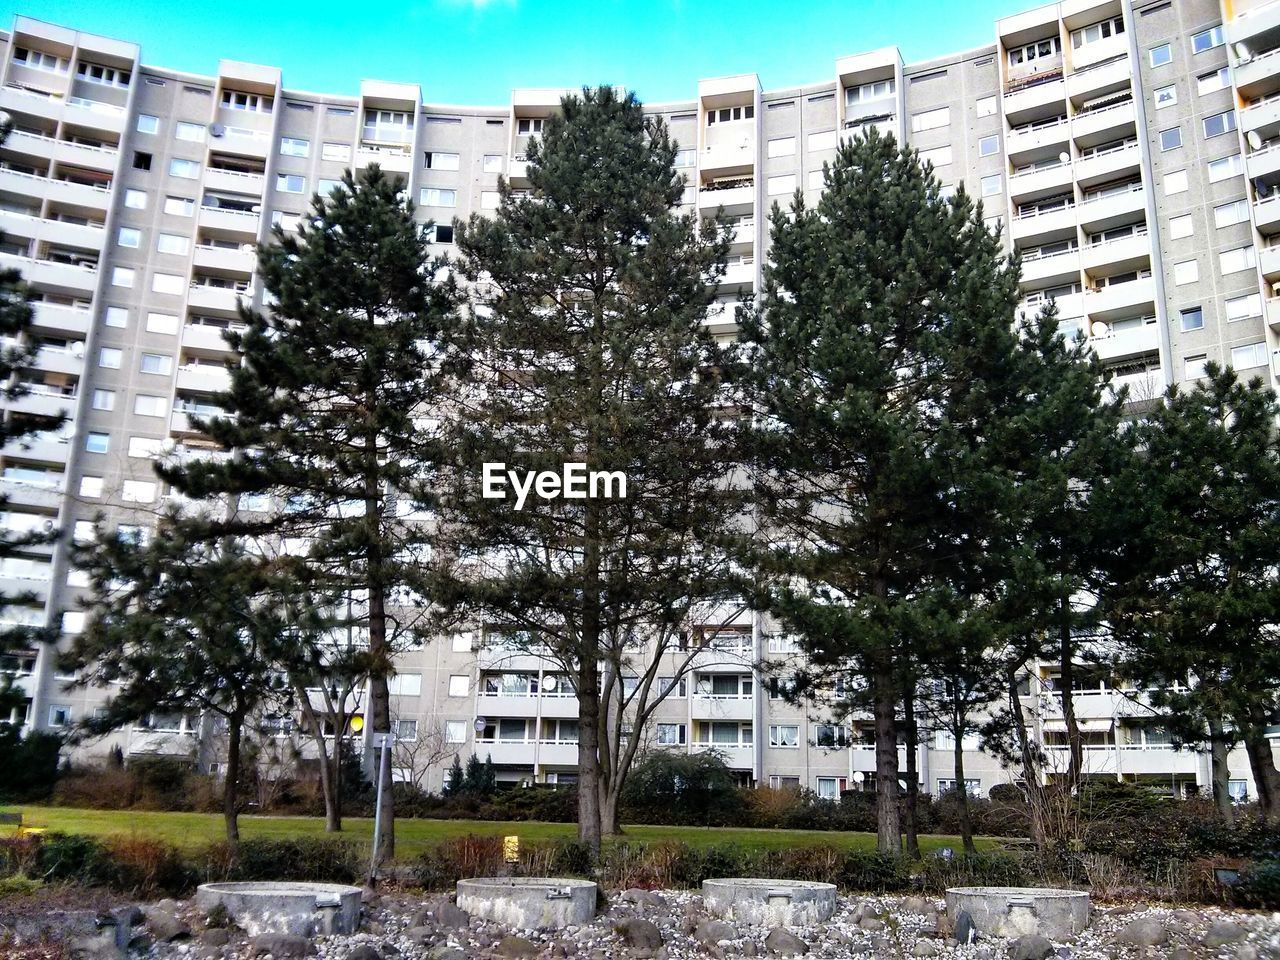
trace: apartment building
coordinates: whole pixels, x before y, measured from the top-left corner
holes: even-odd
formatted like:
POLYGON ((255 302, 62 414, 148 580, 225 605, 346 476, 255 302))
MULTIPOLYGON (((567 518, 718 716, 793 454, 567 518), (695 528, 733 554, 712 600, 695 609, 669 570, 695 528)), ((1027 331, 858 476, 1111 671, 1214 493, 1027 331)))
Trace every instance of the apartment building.
MULTIPOLYGON (((909 65, 893 47, 843 57, 814 84, 765 92, 755 74, 691 81, 689 101, 650 105, 679 141, 687 209, 732 219, 733 241, 720 303, 706 317, 716 334, 733 336, 733 302, 757 289, 768 250, 766 213, 798 190, 815 200, 840 138, 874 126, 916 146, 950 190, 963 183, 1023 258, 1026 311, 1054 299, 1063 329, 1084 336, 1141 405, 1171 384, 1196 380, 1210 359, 1271 379, 1280 366, 1280 3, 1237 0, 1065 0, 999 20, 989 46, 909 65)), ((223 59, 215 77, 144 66, 137 45, 19 16, 1 41, 0 106, 15 126, 0 152, 0 263, 20 268, 34 290, 40 353, 29 396, 10 405, 10 418, 68 411, 66 428, 0 451, 9 529, 61 528, 83 538, 100 512, 125 535, 142 536, 170 493, 153 473, 155 459, 219 455, 191 426, 190 415, 215 412, 211 397, 227 382, 223 333, 237 323, 237 303, 263 304, 252 248, 278 223, 287 228, 348 169, 375 163, 402 176, 440 253, 451 251, 453 218, 496 209, 498 176, 526 185, 526 144, 558 108, 561 90, 515 89, 509 104, 487 107, 432 104, 417 85, 364 81, 354 96, 289 90, 278 69, 223 59)), ((801 785, 829 797, 869 782, 875 764, 868 726, 788 704, 777 689, 795 642, 747 610, 717 610, 689 626, 693 671, 677 682, 651 729, 632 732, 668 749, 719 750, 747 784, 801 785)), ((392 688, 397 734, 406 746, 437 736, 452 750, 490 756, 504 782, 564 782, 574 776, 577 702, 550 662, 476 630, 403 653, 392 688)), ((1084 673, 1076 690, 1090 774, 1142 781, 1178 794, 1209 782, 1208 757, 1175 749, 1138 692, 1113 677, 1084 673)), ((38 602, 3 612, 13 622, 60 625, 64 641, 84 626, 76 598, 84 585, 61 543, 3 561, 0 591, 35 594, 38 602)), ((6 650, 4 664, 26 693, 25 722, 38 730, 66 727, 100 707, 105 691, 69 691, 49 649, 6 650)), ((217 768, 208 722, 196 716, 158 716, 87 750, 119 745, 130 757, 171 755, 217 768)), ((1053 764, 1065 768, 1065 729, 1052 664, 1027 676, 1024 703, 1053 764)), ((915 757, 923 789, 936 793, 954 784, 953 744, 930 732, 915 757)), ((963 744, 967 784, 978 794, 1017 778, 972 743, 963 744)), ((1248 763, 1241 751, 1231 756, 1232 791, 1253 795, 1248 763)), ((438 762, 422 782, 437 790, 447 765, 438 762)), ((279 737, 292 737, 290 717, 275 719, 279 737)))

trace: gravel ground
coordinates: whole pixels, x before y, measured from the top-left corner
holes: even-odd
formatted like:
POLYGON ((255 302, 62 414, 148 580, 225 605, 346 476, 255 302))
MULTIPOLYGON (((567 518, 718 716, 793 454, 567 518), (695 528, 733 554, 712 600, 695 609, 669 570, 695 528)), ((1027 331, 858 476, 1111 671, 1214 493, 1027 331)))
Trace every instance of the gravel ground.
MULTIPOLYGON (((820 926, 787 930, 727 924, 708 915, 700 895, 691 891, 632 891, 612 895, 593 923, 553 933, 514 930, 464 914, 449 898, 426 899, 401 893, 367 897, 362 931, 350 936, 302 938, 265 934, 254 938, 234 929, 210 928, 189 900, 114 909, 115 917, 131 921, 127 938, 108 925, 87 936, 83 924, 69 924, 68 956, 76 960, 302 960, 308 956, 326 960, 542 960, 571 957, 586 960, 680 960, 687 958, 763 958, 806 955, 817 958, 954 958, 958 960, 1121 960, 1165 957, 1182 960, 1280 960, 1280 914, 1141 904, 1096 905, 1090 927, 1076 938, 1054 943, 1028 936, 1014 942, 992 938, 958 944, 941 900, 915 897, 840 897, 834 917, 820 926)), ((19 956, 20 945, 11 939, 8 949, 0 943, 0 957, 19 956)))

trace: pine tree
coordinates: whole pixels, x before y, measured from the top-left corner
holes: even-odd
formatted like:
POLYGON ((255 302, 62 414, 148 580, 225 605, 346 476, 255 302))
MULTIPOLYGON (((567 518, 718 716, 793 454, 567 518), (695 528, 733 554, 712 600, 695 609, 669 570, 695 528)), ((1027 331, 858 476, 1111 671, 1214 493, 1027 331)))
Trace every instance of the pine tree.
POLYGON ((661 120, 645 117, 640 102, 606 87, 567 97, 528 149, 530 193, 520 196, 501 183, 501 205, 493 219, 474 217, 456 230, 462 274, 477 285, 483 301, 473 321, 477 366, 474 392, 461 403, 467 418, 455 424, 461 463, 449 517, 458 537, 455 551, 476 562, 453 580, 452 607, 471 613, 514 645, 550 656, 571 679, 579 703, 578 790, 580 838, 598 850, 601 832, 616 830, 617 801, 642 738, 622 735, 628 720, 640 731, 667 693, 656 681, 700 597, 713 604, 728 588, 730 567, 720 541, 742 507, 727 483, 732 427, 717 407, 733 357, 709 333, 705 321, 726 256, 725 230, 676 212, 685 183, 674 167, 676 147, 661 120), (626 496, 613 499, 541 499, 532 495, 519 511, 511 499, 484 499, 479 490, 483 463, 505 463, 507 470, 560 472, 566 462, 626 475, 626 496))
POLYGON ((153 537, 147 541, 116 536, 98 527, 93 542, 76 547, 75 563, 89 575, 91 617, 61 661, 77 673, 77 684, 112 690, 105 713, 86 722, 82 734, 97 735, 138 720, 153 712, 184 711, 196 706, 225 724, 228 746, 224 783, 223 810, 228 842, 237 843, 244 731, 252 714, 283 692, 277 667, 311 613, 284 603, 273 582, 274 572, 232 539, 210 543, 201 536, 205 528, 172 512, 161 517, 153 537))
MULTIPOLYGON (((1215 755, 1214 795, 1224 816, 1232 814, 1224 759, 1232 737, 1253 738, 1280 704, 1280 580, 1280 444, 1275 426, 1280 413, 1275 394, 1258 379, 1243 383, 1233 371, 1209 364, 1206 377, 1189 390, 1177 390, 1132 428, 1139 454, 1106 490, 1106 506, 1124 534, 1116 562, 1117 583, 1105 611, 1122 649, 1125 675, 1157 691, 1151 695, 1177 739, 1189 744, 1206 742, 1215 755)), ((1249 750, 1267 816, 1277 816, 1276 797, 1280 782, 1270 750, 1249 750)))
MULTIPOLYGON (((227 337, 245 361, 233 371, 230 390, 216 399, 226 414, 198 425, 231 456, 164 469, 163 475, 188 497, 201 498, 258 493, 271 496, 278 508, 265 513, 233 512, 224 529, 237 536, 287 538, 301 547, 304 577, 317 592, 348 595, 354 626, 367 633, 370 729, 374 736, 390 733, 389 679, 396 647, 425 629, 426 586, 421 575, 431 533, 419 516, 430 509, 433 478, 441 458, 440 439, 432 425, 441 407, 454 354, 448 346, 459 296, 452 280, 438 277, 441 264, 430 254, 426 229, 415 221, 402 181, 385 176, 375 164, 355 179, 348 173, 328 198, 314 197, 312 216, 289 235, 277 227, 272 242, 260 248, 258 269, 271 306, 266 312, 243 310, 246 331, 227 337)), ((388 768, 382 792, 384 834, 374 863, 387 862, 394 852, 393 792, 388 768)))
POLYGON ((1014 317, 1019 294, 1017 269, 1004 258, 997 233, 985 227, 981 211, 962 190, 949 200, 914 152, 877 133, 842 143, 826 175, 826 190, 812 209, 798 195, 788 212, 775 208, 771 217, 772 252, 759 309, 746 316, 742 332, 750 353, 761 425, 752 448, 761 537, 753 558, 761 577, 763 603, 800 641, 814 672, 852 671, 867 682, 875 723, 878 847, 884 852, 900 853, 897 741, 901 679, 940 624, 962 624, 999 576, 1013 528, 1013 477, 1001 458, 1024 375, 1014 317))

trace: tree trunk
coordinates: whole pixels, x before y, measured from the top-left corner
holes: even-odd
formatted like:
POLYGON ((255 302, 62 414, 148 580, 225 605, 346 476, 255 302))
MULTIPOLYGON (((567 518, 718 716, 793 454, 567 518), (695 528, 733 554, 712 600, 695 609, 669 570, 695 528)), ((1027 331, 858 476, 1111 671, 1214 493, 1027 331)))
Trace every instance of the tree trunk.
POLYGON ((1008 695, 1023 768, 1023 779, 1030 813, 1029 824, 1031 838, 1038 850, 1044 850, 1047 842, 1046 801, 1044 786, 1027 729, 1025 716, 1018 690, 1016 667, 1010 667, 1007 676, 1008 695))
POLYGON ((1259 808, 1259 815, 1264 820, 1271 820, 1280 817, 1280 771, 1276 767, 1271 743, 1265 734, 1265 718, 1260 722, 1256 720, 1248 725, 1245 731, 1245 745, 1254 779, 1259 808))
POLYGON ((880 853, 902 855, 902 841, 898 803, 899 779, 897 732, 895 717, 898 686, 890 657, 882 654, 875 665, 871 680, 874 703, 876 751, 877 823, 877 848, 880 853))
POLYGON ((1069 749, 1069 765, 1065 787, 1069 795, 1075 794, 1083 776, 1083 737, 1074 708, 1074 679, 1073 646, 1071 632, 1070 598, 1061 598, 1060 603, 1060 672, 1061 702, 1069 749))
POLYGON ((578 768, 578 840, 588 846, 593 856, 598 858, 601 845, 600 787, 598 745, 598 725, 600 708, 599 681, 594 659, 583 656, 580 661, 578 676, 579 720, 578 768))
POLYGON ((964 750, 963 742, 966 726, 963 707, 958 703, 953 706, 952 728, 954 733, 954 773, 959 799, 959 823, 963 848, 966 855, 975 855, 977 851, 974 842, 970 805, 965 781, 964 750))
POLYGON ((619 791, 611 785, 602 789, 598 808, 599 812, 600 830, 602 836, 612 836, 620 833, 617 814, 618 809, 619 791))
MULTIPOLYGON (((322 726, 311 705, 310 697, 302 683, 294 682, 294 692, 299 702, 304 724, 316 744, 318 753, 318 770, 325 810, 325 832, 338 832, 342 831, 340 800, 335 778, 330 763, 329 753, 322 726)), ((334 749, 336 755, 338 749, 339 739, 335 736, 334 749)))
POLYGON ((905 851, 908 857, 919 860, 921 856, 918 838, 918 813, 919 775, 917 765, 917 753, 919 742, 919 729, 914 709, 915 689, 914 678, 909 678, 904 690, 903 700, 906 767, 905 840, 905 851))
POLYGON ((238 820, 239 785, 241 760, 241 744, 244 715, 238 710, 227 716, 228 728, 228 745, 226 769, 224 778, 223 811, 227 841, 234 850, 239 841, 238 820))
POLYGON ((1209 730, 1211 757, 1211 767, 1213 798, 1219 814, 1229 823, 1234 821, 1234 810, 1229 791, 1229 778, 1228 748, 1223 727, 1219 721, 1215 720, 1209 722, 1209 730))
MULTIPOLYGON (((387 637, 387 623, 384 592, 381 587, 371 584, 369 600, 369 648, 373 669, 370 675, 369 712, 375 739, 378 734, 391 735, 391 724, 388 675, 391 668, 391 653, 387 637)), ((381 819, 381 831, 374 861, 374 870, 393 859, 395 850, 394 804, 391 765, 381 764, 381 750, 374 750, 373 782, 380 798, 378 813, 381 819)))

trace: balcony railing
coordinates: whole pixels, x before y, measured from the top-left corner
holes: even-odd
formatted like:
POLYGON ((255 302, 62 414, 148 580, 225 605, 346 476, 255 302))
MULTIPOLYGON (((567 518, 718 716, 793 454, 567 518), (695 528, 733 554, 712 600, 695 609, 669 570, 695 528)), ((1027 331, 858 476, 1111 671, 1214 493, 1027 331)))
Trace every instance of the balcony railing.
POLYGON ((112 104, 80 97, 73 96, 67 98, 66 102, 70 105, 77 106, 107 115, 119 116, 125 114, 125 108, 112 104))
POLYGON ((1123 188, 1114 189, 1087 196, 1079 202, 1079 206, 1085 206, 1103 201, 1118 196, 1124 196, 1128 194, 1142 191, 1145 185, 1140 181, 1136 181, 1123 188))
POLYGON ((1124 236, 1098 240, 1092 240, 1087 243, 1087 249, 1094 249, 1107 246, 1113 244, 1122 243, 1137 238, 1142 238, 1150 236, 1147 227, 1136 229, 1133 233, 1124 236))

